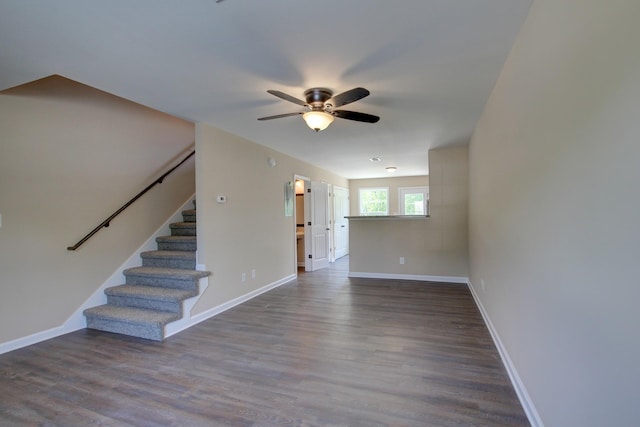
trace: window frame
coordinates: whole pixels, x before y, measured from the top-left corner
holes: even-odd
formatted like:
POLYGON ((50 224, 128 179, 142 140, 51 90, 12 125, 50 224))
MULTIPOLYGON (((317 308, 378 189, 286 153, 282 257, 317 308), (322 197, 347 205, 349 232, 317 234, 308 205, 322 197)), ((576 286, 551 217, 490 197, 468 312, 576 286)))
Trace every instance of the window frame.
POLYGON ((398 206, 400 215, 411 216, 428 216, 429 186, 414 186, 412 187, 398 187, 398 206), (407 214, 405 210, 405 199, 407 195, 414 194, 419 194, 420 192, 423 196, 423 204, 424 214, 407 214))
POLYGON ((389 202, 389 187, 362 187, 358 189, 359 209, 359 216, 389 216, 389 207, 390 209, 389 202), (363 199, 362 195, 364 191, 377 191, 382 191, 386 192, 386 210, 384 213, 380 212, 363 213, 363 199))

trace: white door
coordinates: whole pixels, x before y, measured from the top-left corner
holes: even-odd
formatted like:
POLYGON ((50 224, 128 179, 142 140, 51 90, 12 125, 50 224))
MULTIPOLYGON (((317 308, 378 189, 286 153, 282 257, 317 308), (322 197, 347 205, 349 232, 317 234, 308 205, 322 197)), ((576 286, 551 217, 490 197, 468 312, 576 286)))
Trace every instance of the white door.
POLYGON ((311 272, 319 269, 328 267, 329 263, 330 249, 330 230, 328 204, 328 186, 326 183, 312 182, 311 186, 311 272))
POLYGON ((349 206, 349 190, 344 188, 335 186, 334 189, 334 234, 335 250, 334 255, 336 260, 348 254, 349 236, 349 221, 344 217, 349 216, 350 209, 349 206))

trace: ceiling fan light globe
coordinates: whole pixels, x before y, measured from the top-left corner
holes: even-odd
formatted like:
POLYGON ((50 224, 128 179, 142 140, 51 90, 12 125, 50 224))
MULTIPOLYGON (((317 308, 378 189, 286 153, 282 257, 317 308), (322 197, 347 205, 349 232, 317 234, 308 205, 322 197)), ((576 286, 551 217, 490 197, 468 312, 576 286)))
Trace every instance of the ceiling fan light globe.
POLYGON ((334 121, 334 117, 330 114, 323 111, 310 111, 303 114, 303 118, 308 126, 308 127, 317 132, 325 129, 334 121))

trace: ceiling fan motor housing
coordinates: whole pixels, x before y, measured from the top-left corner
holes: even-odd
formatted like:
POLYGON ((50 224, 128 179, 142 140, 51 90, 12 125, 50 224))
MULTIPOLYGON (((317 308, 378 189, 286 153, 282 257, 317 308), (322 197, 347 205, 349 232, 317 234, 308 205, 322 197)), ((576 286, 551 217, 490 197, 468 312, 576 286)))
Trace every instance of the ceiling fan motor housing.
MULTIPOLYGON (((306 103, 314 110, 323 110, 325 107, 325 103, 331 98, 333 94, 331 90, 324 88, 312 88, 304 91, 305 99, 306 103)), ((328 104, 327 107, 331 107, 328 104)))

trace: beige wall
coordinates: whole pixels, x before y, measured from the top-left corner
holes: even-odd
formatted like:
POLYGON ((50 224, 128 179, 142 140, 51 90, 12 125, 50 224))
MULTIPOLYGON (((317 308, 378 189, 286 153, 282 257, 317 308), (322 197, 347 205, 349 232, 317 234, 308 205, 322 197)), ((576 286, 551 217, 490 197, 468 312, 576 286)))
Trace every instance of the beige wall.
POLYGON ((399 206, 398 187, 416 187, 429 185, 429 176, 424 176, 396 177, 369 179, 355 179, 349 181, 350 199, 350 209, 351 215, 358 215, 359 211, 359 192, 360 188, 365 188, 369 187, 378 188, 389 188, 389 215, 397 215, 400 210, 399 206))
POLYGON ((430 173, 427 183, 425 177, 418 177, 411 181, 406 178, 397 178, 382 180, 361 180, 351 181, 352 212, 358 212, 357 196, 359 187, 372 184, 391 187, 395 196, 390 196, 390 203, 397 205, 397 186, 429 184, 430 196, 430 219, 350 220, 350 272, 355 273, 403 275, 420 276, 443 276, 462 279, 468 277, 467 220, 467 146, 454 148, 431 150, 429 154, 429 169, 430 173), (400 257, 405 257, 405 265, 400 264, 400 257))
POLYGON ((349 183, 345 179, 257 144, 205 124, 196 124, 197 168, 196 174, 198 207, 198 262, 214 273, 209 279, 209 286, 193 310, 194 315, 204 312, 287 277, 296 274, 295 259, 295 215, 285 217, 284 212, 284 185, 297 174, 319 181, 346 187, 349 183), (216 195, 225 195, 229 201, 225 204, 217 204, 216 195), (268 163, 269 156, 277 160, 277 165, 272 168, 268 163), (256 269, 256 279, 251 279, 251 269, 256 269), (243 271, 247 276, 246 282, 240 281, 243 271))
POLYGON ((0 212, 2 219, 0 230, 0 344, 60 326, 194 191, 194 160, 190 162, 137 202, 76 252, 66 250, 130 198, 147 185, 173 160, 182 155, 194 141, 194 125, 63 78, 55 76, 0 93, 0 212))
POLYGON ((617 0, 537 0, 507 61, 470 143, 470 279, 543 423, 548 426, 639 426, 638 396, 640 348, 638 328, 640 324, 638 273, 640 238, 638 184, 640 180, 640 57, 638 53, 640 2, 617 0))

